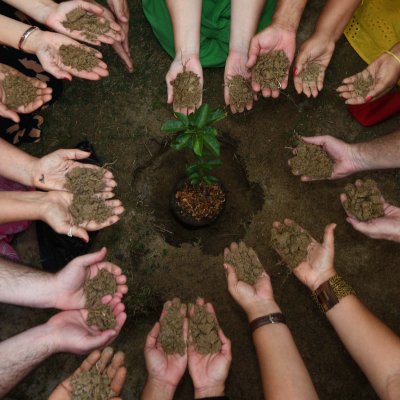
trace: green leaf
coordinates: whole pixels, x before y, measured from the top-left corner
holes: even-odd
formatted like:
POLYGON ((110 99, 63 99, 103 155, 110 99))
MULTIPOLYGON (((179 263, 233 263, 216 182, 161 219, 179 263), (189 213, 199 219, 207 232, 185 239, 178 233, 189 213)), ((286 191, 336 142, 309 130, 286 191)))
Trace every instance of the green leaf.
POLYGON ((197 155, 198 157, 202 157, 203 153, 203 137, 199 135, 195 135, 192 139, 193 150, 196 156, 197 155))
POLYGON ((194 173, 196 173, 199 168, 199 163, 195 163, 197 164, 193 164, 186 167, 186 174, 189 176, 194 173))
POLYGON ((189 179, 190 183, 194 186, 198 185, 200 182, 200 178, 196 178, 194 179, 189 179))
POLYGON ((162 125, 161 130, 162 132, 171 133, 175 133, 183 131, 187 128, 186 127, 181 121, 177 120, 168 120, 162 125))
POLYGON ((206 146, 214 155, 219 156, 220 154, 220 145, 218 139, 214 136, 210 134, 208 134, 203 136, 204 142, 206 146))
POLYGON ((194 113, 192 113, 188 115, 189 124, 192 126, 195 126, 196 116, 198 114, 194 113))
POLYGON ((200 129, 204 128, 207 123, 208 118, 209 114, 209 105, 207 104, 203 104, 196 112, 195 126, 200 129))
POLYGON ((219 108, 210 112, 208 116, 207 124, 211 124, 221 120, 225 118, 227 115, 227 114, 223 109, 219 108))
POLYGON ((216 129, 212 127, 206 127, 205 132, 205 134, 209 134, 215 136, 219 135, 218 134, 218 133, 217 129, 216 129))
POLYGON ((179 112, 175 112, 174 114, 178 120, 182 122, 186 127, 189 125, 189 119, 186 115, 179 112))
POLYGON ((208 184, 215 183, 219 181, 216 177, 209 175, 202 177, 202 179, 208 184))
POLYGON ((181 150, 189 145, 191 137, 191 135, 187 133, 185 134, 183 134, 174 139, 170 146, 174 149, 177 150, 181 150))

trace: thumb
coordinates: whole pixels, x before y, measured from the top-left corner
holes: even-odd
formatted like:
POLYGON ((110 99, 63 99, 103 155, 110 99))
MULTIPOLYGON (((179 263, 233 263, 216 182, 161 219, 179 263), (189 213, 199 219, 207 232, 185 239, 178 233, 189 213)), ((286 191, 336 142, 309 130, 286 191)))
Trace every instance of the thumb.
POLYGON ((86 243, 90 242, 89 241, 89 236, 87 232, 84 228, 80 227, 75 227, 74 231, 73 229, 73 234, 74 236, 82 239, 86 243))
POLYGON ((228 285, 228 289, 229 291, 233 291, 234 287, 237 285, 238 281, 238 279, 234 267, 227 263, 224 263, 224 267, 226 271, 227 281, 228 285))
POLYGON ((20 118, 17 113, 7 108, 5 105, 1 104, 0 105, 0 116, 1 116, 5 118, 10 119, 16 123, 18 123, 20 122, 20 118))
POLYGON ((77 149, 66 149, 64 150, 60 150, 61 155, 65 158, 72 160, 81 160, 89 157, 91 153, 90 152, 77 149))
POLYGON ((300 137, 303 142, 320 146, 324 146, 326 144, 330 137, 328 136, 322 136, 306 137, 302 136, 300 137))
POLYGON ((325 247, 330 248, 330 249, 334 248, 334 231, 337 225, 334 223, 330 223, 332 224, 328 224, 325 228, 324 236, 324 240, 323 242, 325 247))
POLYGON ((80 266, 81 267, 86 267, 97 263, 103 261, 107 253, 107 250, 104 246, 103 248, 96 252, 87 254, 76 258, 74 259, 74 263, 80 266))
POLYGON ((251 68, 256 64, 257 58, 259 54, 261 49, 259 41, 256 35, 251 41, 249 50, 248 55, 248 60, 246 64, 246 68, 251 68))
POLYGON ((101 334, 87 338, 87 347, 88 347, 87 351, 91 351, 92 350, 101 348, 105 346, 116 337, 117 334, 115 330, 108 330, 101 332, 101 334))
POLYGON ((115 14, 120 21, 123 22, 128 22, 128 17, 127 19, 126 11, 124 6, 124 2, 118 2, 114 3, 114 10, 115 14))

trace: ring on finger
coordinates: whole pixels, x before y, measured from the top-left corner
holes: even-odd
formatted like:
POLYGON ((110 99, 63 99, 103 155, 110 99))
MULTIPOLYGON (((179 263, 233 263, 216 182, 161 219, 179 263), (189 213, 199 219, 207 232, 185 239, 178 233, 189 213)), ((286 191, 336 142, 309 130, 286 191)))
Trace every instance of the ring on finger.
POLYGON ((71 225, 67 234, 68 237, 72 237, 73 236, 72 232, 73 226, 71 225))

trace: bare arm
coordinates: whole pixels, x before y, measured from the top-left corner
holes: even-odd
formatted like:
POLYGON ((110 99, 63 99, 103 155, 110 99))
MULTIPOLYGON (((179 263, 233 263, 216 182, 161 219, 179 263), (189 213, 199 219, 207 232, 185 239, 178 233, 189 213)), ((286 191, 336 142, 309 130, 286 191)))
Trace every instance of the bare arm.
MULTIPOLYGON (((21 37, 26 30, 30 28, 30 25, 25 24, 19 21, 0 15, 0 43, 13 48, 18 49, 18 44, 21 37)), ((28 48, 26 48, 25 51, 32 54, 35 53, 28 48)), ((33 36, 36 32, 32 34, 33 36)))
POLYGON ((304 9, 307 3, 307 0, 278 0, 278 1, 274 15, 272 19, 272 25, 276 25, 287 30, 296 32, 298 28, 304 9))
POLYGON ((25 14, 36 20, 38 22, 45 24, 48 14, 56 8, 57 8, 57 4, 51 0, 30 0, 29 2, 24 0, 4 0, 4 2, 21 11, 25 14))

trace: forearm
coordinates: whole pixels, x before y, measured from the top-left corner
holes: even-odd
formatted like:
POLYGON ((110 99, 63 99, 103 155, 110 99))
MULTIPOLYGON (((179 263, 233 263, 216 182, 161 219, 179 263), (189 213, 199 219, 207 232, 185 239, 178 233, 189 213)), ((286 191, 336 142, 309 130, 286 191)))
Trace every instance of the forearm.
POLYGON ((241 0, 231 0, 231 17, 230 40, 230 51, 241 52, 247 53, 249 48, 250 42, 252 38, 256 33, 261 13, 265 4, 265 0, 253 0, 248 2, 241 0))
POLYGON ((45 24, 47 17, 52 10, 58 6, 54 1, 50 0, 32 0, 28 1, 24 0, 3 0, 4 2, 21 11, 35 20, 40 23, 45 24))
POLYGON ((173 27, 176 57, 179 58, 186 55, 199 55, 200 49, 200 30, 201 20, 202 0, 193 0, 189 1, 185 0, 167 0, 167 5, 170 15, 173 27))
POLYGON ((304 9, 307 3, 307 0, 278 0, 278 1, 274 15, 272 19, 272 24, 275 24, 289 31, 296 32, 298 28, 304 9))
POLYGON ((141 400, 172 400, 175 392, 176 388, 170 385, 164 383, 158 382, 150 378, 148 378, 142 392, 141 396, 141 400))
POLYGON ((400 398, 400 388, 399 384, 400 380, 400 339, 385 325, 377 318, 353 295, 349 295, 344 298, 336 305, 325 314, 352 357, 363 371, 381 399, 391 399, 400 398))
POLYGON ((4 396, 15 386, 39 364, 48 357, 54 353, 51 337, 46 325, 42 325, 24 332, 0 343, 0 399, 4 396))

